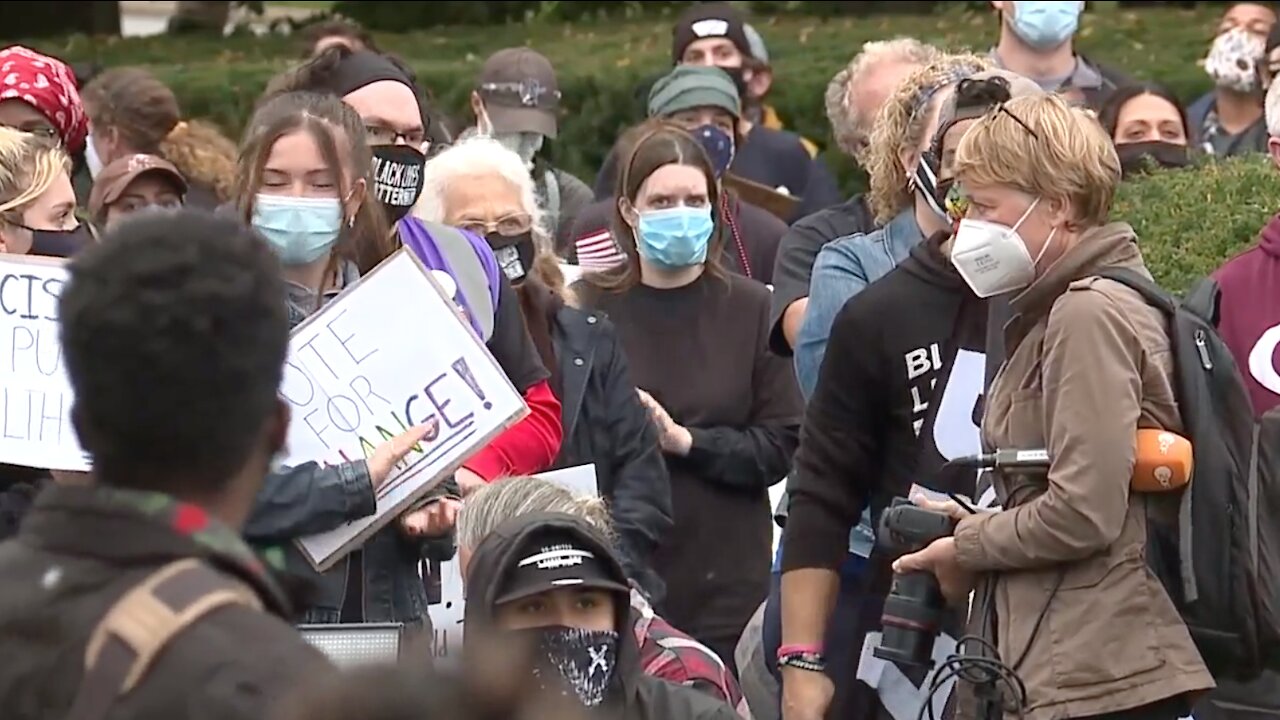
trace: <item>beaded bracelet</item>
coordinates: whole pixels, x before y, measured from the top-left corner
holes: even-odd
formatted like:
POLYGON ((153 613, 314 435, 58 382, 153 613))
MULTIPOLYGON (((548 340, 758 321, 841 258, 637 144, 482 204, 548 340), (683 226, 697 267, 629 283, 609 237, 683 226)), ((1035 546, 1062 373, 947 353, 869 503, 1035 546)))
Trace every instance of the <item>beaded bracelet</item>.
POLYGON ((810 652, 793 652, 778 655, 778 667, 790 667, 813 672, 824 672, 826 667, 825 657, 821 654, 810 652))

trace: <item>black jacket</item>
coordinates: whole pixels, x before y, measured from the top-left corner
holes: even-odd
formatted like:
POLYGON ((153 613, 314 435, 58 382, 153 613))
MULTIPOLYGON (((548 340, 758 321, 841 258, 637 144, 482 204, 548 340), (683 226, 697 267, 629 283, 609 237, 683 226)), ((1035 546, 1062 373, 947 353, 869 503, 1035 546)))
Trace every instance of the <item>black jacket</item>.
MULTIPOLYGON (((536 513, 515 518, 501 525, 481 542, 472 555, 468 572, 468 600, 465 611, 464 659, 476 656, 473 648, 482 643, 502 638, 503 632, 494 625, 495 604, 504 577, 519 560, 518 554, 527 535, 551 527, 571 532, 579 543, 605 561, 615 581, 626 583, 626 575, 615 553, 585 521, 563 514, 536 513)), ((630 720, 738 720, 737 712, 721 701, 700 691, 643 674, 639 650, 633 633, 634 621, 629 600, 624 593, 615 597, 619 645, 614 691, 602 705, 589 711, 589 716, 630 720)))
POLYGON ((656 429, 639 399, 613 325, 598 311, 587 312, 560 304, 548 306, 562 412, 563 441, 554 467, 565 468, 594 462, 599 493, 607 500, 627 574, 642 586, 655 605, 659 605, 666 589, 651 564, 652 555, 673 525, 670 480, 660 449, 656 429))

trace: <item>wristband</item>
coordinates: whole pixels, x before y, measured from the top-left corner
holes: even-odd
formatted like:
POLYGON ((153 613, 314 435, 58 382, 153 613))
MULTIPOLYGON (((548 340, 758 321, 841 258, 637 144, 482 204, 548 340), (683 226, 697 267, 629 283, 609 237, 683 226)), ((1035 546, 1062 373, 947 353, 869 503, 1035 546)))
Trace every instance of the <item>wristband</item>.
POLYGON ((776 657, 781 659, 784 655, 803 654, 823 655, 823 646, 819 643, 794 643, 781 645, 777 650, 776 657))
POLYGON ((817 653, 795 653, 783 654, 779 653, 778 664, 779 668, 789 667, 812 672, 824 672, 826 668, 825 656, 817 653))

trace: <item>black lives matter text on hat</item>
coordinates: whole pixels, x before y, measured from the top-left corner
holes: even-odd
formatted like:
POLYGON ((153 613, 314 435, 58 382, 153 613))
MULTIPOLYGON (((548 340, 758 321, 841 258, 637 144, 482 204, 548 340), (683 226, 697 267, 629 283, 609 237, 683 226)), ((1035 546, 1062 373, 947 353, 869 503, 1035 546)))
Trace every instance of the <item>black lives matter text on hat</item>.
POLYGON ((535 133, 554 139, 558 133, 557 113, 561 96, 555 72, 549 60, 529 47, 501 49, 486 60, 477 81, 476 87, 495 134, 535 133))
POLYGON ((612 577, 607 565, 590 550, 585 548, 568 532, 532 533, 518 554, 519 559, 514 567, 507 569, 501 585, 501 591, 496 602, 500 604, 559 589, 591 589, 622 593, 631 592, 627 586, 612 577))
POLYGON ((394 223, 407 215, 417 201, 424 184, 424 174, 425 156, 419 149, 409 145, 380 145, 372 148, 375 197, 382 205, 390 222, 394 223))

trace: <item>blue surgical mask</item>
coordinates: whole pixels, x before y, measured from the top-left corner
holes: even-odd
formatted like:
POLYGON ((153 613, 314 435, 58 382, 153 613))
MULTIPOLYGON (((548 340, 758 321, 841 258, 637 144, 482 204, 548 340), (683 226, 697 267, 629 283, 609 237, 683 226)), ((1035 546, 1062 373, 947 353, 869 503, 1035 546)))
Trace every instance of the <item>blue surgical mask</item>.
POLYGON ((714 226, 710 207, 681 207, 639 213, 637 232, 637 250, 640 255, 651 262, 669 268, 681 268, 704 263, 707 257, 708 247, 714 226))
POLYGON ((309 198, 258 194, 254 201, 252 225, 271 245, 285 266, 305 265, 321 258, 338 242, 343 220, 342 203, 336 198, 309 198))
POLYGON ((711 161, 716 177, 721 177, 731 164, 735 151, 733 138, 721 128, 709 124, 698 127, 692 131, 693 135, 703 147, 711 161))
POLYGON ((1014 13, 1012 27, 1017 36, 1033 48, 1045 50, 1059 46, 1072 37, 1078 28, 1079 17, 1083 9, 1083 2, 1076 0, 1058 1, 1038 0, 1033 2, 1023 1, 1014 2, 1014 13))

